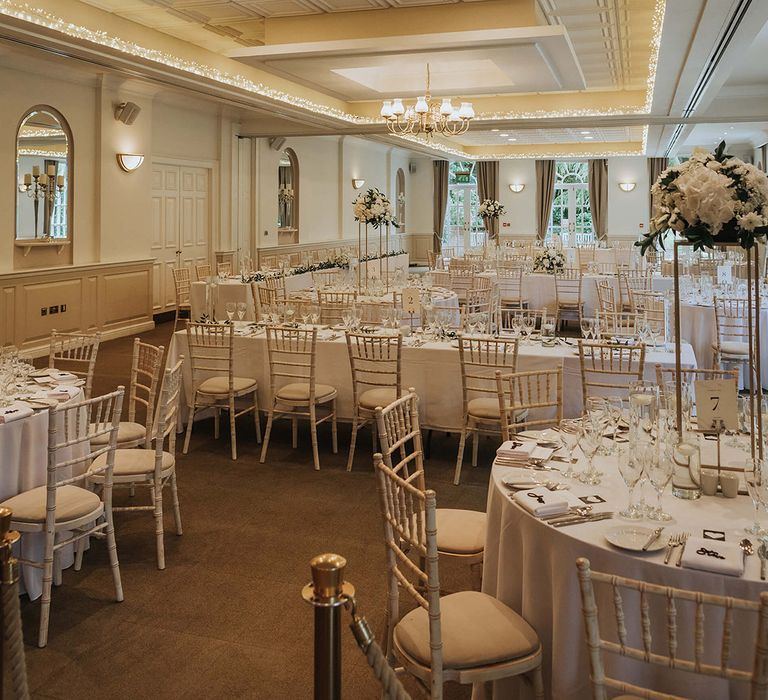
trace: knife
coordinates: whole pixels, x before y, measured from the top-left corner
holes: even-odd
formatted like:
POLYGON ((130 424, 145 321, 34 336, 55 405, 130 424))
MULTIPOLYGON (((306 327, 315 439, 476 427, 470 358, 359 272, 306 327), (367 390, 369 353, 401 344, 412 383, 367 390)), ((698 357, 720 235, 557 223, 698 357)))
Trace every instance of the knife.
POLYGON ((768 553, 764 545, 761 545, 758 549, 758 554, 760 561, 760 577, 762 581, 766 581, 766 564, 768 560, 768 553))
POLYGON ((652 532, 647 541, 642 548, 642 551, 647 551, 650 546, 660 537, 662 533, 664 528, 657 528, 652 532))
POLYGON ((602 520, 613 518, 613 513, 607 512, 605 513, 601 513, 588 516, 579 516, 579 517, 548 523, 558 528, 571 525, 578 524, 601 521, 602 520))

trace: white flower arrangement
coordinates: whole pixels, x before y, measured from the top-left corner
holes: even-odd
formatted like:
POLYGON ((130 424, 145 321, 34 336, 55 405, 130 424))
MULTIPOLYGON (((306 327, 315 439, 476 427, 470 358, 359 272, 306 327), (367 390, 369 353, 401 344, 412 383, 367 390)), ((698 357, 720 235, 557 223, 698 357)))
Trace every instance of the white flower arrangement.
POLYGON ((398 226, 397 220, 393 214, 390 201, 387 196, 376 188, 370 188, 365 193, 361 193, 353 203, 355 221, 371 225, 377 229, 381 226, 386 225, 391 225, 397 228, 398 226))
POLYGON ((560 251, 553 248, 547 247, 537 253, 534 259, 533 268, 534 272, 542 272, 550 274, 554 274, 561 271, 565 268, 566 262, 564 254, 560 251))
POLYGON ((505 213, 505 208, 498 200, 486 199, 479 205, 478 212, 481 217, 492 219, 497 219, 505 213))
POLYGON ((670 229, 680 234, 693 244, 694 250, 714 247, 719 242, 739 242, 743 248, 751 248, 757 239, 764 238, 768 232, 768 176, 754 166, 725 153, 725 142, 721 142, 713 154, 703 149, 696 149, 690 159, 663 172, 650 189, 657 214, 651 222, 650 232, 637 244, 643 253, 658 242, 663 247, 663 235, 670 229))

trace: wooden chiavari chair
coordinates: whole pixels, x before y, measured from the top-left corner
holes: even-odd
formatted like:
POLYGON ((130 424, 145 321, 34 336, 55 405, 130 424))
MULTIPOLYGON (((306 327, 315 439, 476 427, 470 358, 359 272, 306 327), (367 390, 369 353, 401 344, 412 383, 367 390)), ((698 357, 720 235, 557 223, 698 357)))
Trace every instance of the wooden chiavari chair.
POLYGON ((553 426, 557 427, 562 417, 563 383, 563 365, 553 369, 519 372, 504 374, 499 370, 495 372, 503 441, 511 440, 513 435, 523 430, 544 428, 553 426))
POLYGON ((628 395, 630 382, 643 380, 645 365, 645 344, 630 345, 600 342, 586 342, 579 338, 578 345, 582 384, 582 398, 585 407, 589 396, 599 396, 628 395))
POLYGON ((402 349, 402 337, 400 333, 393 335, 374 335, 363 333, 346 332, 346 340, 352 377, 353 401, 354 410, 351 439, 347 467, 347 471, 351 471, 353 463, 358 431, 370 422, 371 426, 373 449, 376 450, 376 431, 375 414, 377 407, 387 406, 401 397, 403 393, 401 365, 402 349))
POLYGON ((547 320, 548 314, 547 309, 519 309, 515 308, 507 309, 502 307, 500 315, 500 322, 499 331, 502 336, 507 336, 514 331, 513 322, 515 316, 522 318, 534 318, 534 330, 541 330, 547 320))
MULTIPOLYGON (((406 395, 392 402, 385 407, 376 407, 375 418, 384 463, 403 478, 408 479, 412 473, 416 474, 423 489, 425 477, 423 445, 418 414, 418 396, 411 387, 406 395)), ((487 519, 485 513, 479 511, 436 508, 438 554, 442 557, 453 559, 469 565, 472 576, 474 590, 480 590, 487 519)))
POLYGON ((495 370, 516 371, 518 348, 518 341, 514 339, 499 339, 469 338, 459 334, 459 351, 462 381, 463 418, 454 479, 454 484, 459 484, 467 433, 472 433, 472 467, 477 466, 478 440, 479 433, 499 435, 501 419, 496 391, 495 370))
POLYGON ((232 272, 232 266, 231 262, 227 261, 225 262, 221 262, 217 263, 217 274, 220 275, 231 276, 232 272))
POLYGON ((631 295, 632 291, 651 291, 652 278, 647 271, 639 270, 623 270, 619 272, 619 299, 622 311, 636 311, 632 304, 632 300, 631 295))
POLYGON ((513 676, 523 676, 531 683, 537 700, 544 698, 541 669, 542 651, 537 634, 519 615, 489 595, 474 591, 463 591, 441 597, 438 567, 439 554, 435 492, 424 488, 423 470, 415 470, 413 452, 392 468, 386 465, 381 454, 373 456, 378 483, 387 560, 388 588, 386 647, 388 661, 392 666, 401 665, 428 687, 432 700, 443 698, 443 683, 450 680, 463 684, 482 683, 513 676), (403 591, 418 605, 401 617, 400 595, 403 591))
POLYGON ((391 301, 359 301, 356 306, 360 323, 364 326, 382 326, 384 318, 392 315, 396 307, 394 299, 391 301))
MULTIPOLYGON (((161 398, 159 403, 157 428, 152 440, 146 441, 150 444, 154 442, 154 448, 141 450, 117 449, 114 454, 113 485, 147 486, 150 491, 151 504, 113 507, 113 512, 128 511, 153 512, 155 524, 157 567, 162 570, 165 566, 163 505, 163 489, 170 485, 176 532, 177 536, 183 533, 177 487, 175 455, 176 429, 180 401, 183 355, 174 366, 165 370, 161 398), (167 450, 163 449, 167 439, 167 450)), ((98 474, 89 478, 89 482, 100 485, 104 483, 104 475, 98 474)), ((94 467, 100 467, 106 460, 106 455, 101 455, 94 463, 94 467)), ((78 562, 82 555, 82 548, 78 548, 78 562)))
POLYGON ((277 301, 284 301, 286 298, 286 294, 285 277, 282 275, 273 275, 271 276, 267 276, 260 284, 267 289, 274 290, 277 301))
POLYGON ((665 321, 664 308, 664 299, 662 294, 657 292, 634 290, 630 289, 631 304, 634 310, 638 315, 642 315, 653 328, 659 333, 663 333, 665 321))
POLYGON ((338 269, 331 270, 319 270, 311 273, 312 275, 313 284, 316 289, 320 289, 326 287, 331 287, 339 283, 342 272, 338 269))
POLYGON ((616 311, 601 311, 598 313, 600 337, 605 340, 609 340, 612 338, 637 338, 639 334, 643 318, 642 314, 630 312, 616 311))
POLYGON ((523 265, 517 264, 501 263, 497 270, 497 276, 500 299, 500 304, 502 309, 527 308, 528 304, 528 300, 523 296, 522 287, 523 265))
MULTIPOLYGON (((155 405, 161 372, 164 347, 143 343, 139 338, 135 338, 134 343, 128 399, 128 420, 119 422, 117 438, 117 446, 120 450, 140 446, 151 448, 151 440, 146 440, 146 436, 151 434, 154 421, 155 405), (145 419, 143 424, 136 421, 136 406, 142 406, 145 413, 145 419)), ((94 438, 94 444, 106 444, 110 436, 105 434, 94 438)))
MULTIPOLYGON (((749 324, 750 311, 747 299, 714 296, 714 304, 716 337, 712 346, 714 354, 714 366, 721 369, 728 364, 744 367, 744 381, 747 381, 749 362, 749 339, 751 331, 749 324)), ((751 316, 754 322, 757 311, 753 301, 751 316)))
POLYGON ((585 245, 577 247, 577 257, 579 269, 582 273, 587 271, 590 265, 591 264, 595 263, 596 253, 596 249, 594 245, 585 245))
POLYGON ((192 379, 192 395, 183 450, 183 454, 187 454, 192 432, 195 414, 198 409, 212 408, 214 412, 214 438, 219 439, 220 410, 228 411, 229 417, 231 448, 231 459, 237 460, 236 418, 247 413, 253 412, 257 441, 261 443, 258 396, 258 381, 253 378, 236 376, 234 372, 234 326, 187 322, 187 339, 192 379), (237 410, 235 406, 235 399, 252 395, 254 401, 237 410))
POLYGON ((207 281, 211 276, 211 265, 207 263, 205 264, 201 264, 195 265, 195 275, 197 281, 207 281))
POLYGON ((615 293, 613 281, 608 279, 595 280, 600 313, 601 312, 614 312, 618 311, 615 298, 615 293))
POLYGON ((90 398, 96 361, 100 342, 100 333, 91 334, 77 333, 62 333, 52 329, 49 345, 48 367, 69 372, 85 380, 84 393, 86 399, 90 398))
POLYGON ((328 325, 336 325, 341 323, 344 316, 355 306, 357 299, 357 292, 326 292, 318 290, 318 301, 320 308, 321 323, 328 325))
MULTIPOLYGON (((591 570, 589 559, 579 557, 576 561, 589 656, 592 697, 598 700, 605 700, 616 691, 623 698, 647 698, 651 700, 684 700, 678 697, 620 680, 606 674, 603 657, 605 652, 654 666, 677 669, 705 677, 742 681, 750 685, 751 700, 765 700, 768 682, 768 592, 761 592, 759 602, 670 587, 591 570), (752 614, 758 624, 753 656, 742 660, 741 668, 737 668, 731 658, 731 644, 735 634, 734 622, 746 619, 733 611, 752 614), (599 600, 607 600, 609 595, 613 603, 613 616, 606 611, 604 622, 612 617, 616 623, 616 632, 608 639, 601 637, 599 600), (717 640, 706 634, 704 624, 705 608, 712 619, 723 619, 723 623, 717 626, 721 637, 717 640), (632 598, 638 600, 637 616, 629 621, 630 609, 621 591, 632 592, 632 598), (665 646, 651 637, 651 630, 666 630, 666 654, 661 651, 665 646), (631 642, 626 628, 641 630, 642 646, 631 642), (695 625, 678 626, 679 613, 696 619, 695 625), (595 596, 594 583, 606 584, 606 596, 595 596), (720 652, 717 656, 708 656, 704 650, 717 648, 720 652), (690 634, 690 644, 681 643, 686 632, 690 634)), ((654 672, 649 668, 645 673, 650 678, 654 672)))
POLYGON ((48 411, 48 452, 46 484, 21 493, 1 503, 0 507, 12 510, 10 528, 23 534, 38 533, 44 537, 42 562, 18 558, 22 565, 43 569, 43 578, 38 645, 43 648, 47 644, 54 566, 58 564, 60 550, 88 537, 105 537, 117 602, 124 600, 114 533, 112 509, 112 488, 114 456, 124 389, 121 385, 115 392, 48 411), (102 474, 104 487, 97 494, 85 487, 86 480, 102 474), (96 445, 91 440, 108 434, 107 442, 96 445))
POLYGON ((270 308, 271 308, 279 302, 277 290, 264 286, 260 283, 255 281, 251 283, 251 288, 255 303, 256 318, 259 320, 264 320, 270 308))
POLYGON ((188 317, 191 317, 191 302, 190 300, 191 286, 190 272, 188 268, 174 268, 172 272, 174 281, 176 306, 175 310, 174 329, 174 334, 176 331, 181 312, 186 312, 188 317))
MULTIPOLYGON (((682 383, 687 384, 692 384, 696 381, 701 380, 711 380, 734 379, 738 381, 738 370, 734 369, 733 370, 693 368, 682 368, 680 374, 682 383)), ((677 373, 674 367, 665 367, 657 363, 655 366, 657 384, 659 385, 661 398, 665 398, 665 388, 667 383, 676 381, 677 373)))
POLYGON ((309 418, 314 466, 316 470, 320 469, 317 434, 317 425, 330 420, 332 433, 332 449, 334 454, 338 453, 336 411, 337 391, 334 387, 316 382, 316 360, 317 328, 301 329, 267 326, 267 345, 270 370, 271 400, 266 431, 260 459, 261 464, 265 461, 274 418, 286 417, 292 421, 292 448, 297 448, 298 417, 309 418), (318 418, 316 409, 328 405, 329 411, 327 415, 318 418))
POLYGON ((583 312, 582 290, 583 278, 580 269, 566 268, 554 274, 556 309, 556 328, 560 328, 563 321, 575 321, 580 322, 583 312))

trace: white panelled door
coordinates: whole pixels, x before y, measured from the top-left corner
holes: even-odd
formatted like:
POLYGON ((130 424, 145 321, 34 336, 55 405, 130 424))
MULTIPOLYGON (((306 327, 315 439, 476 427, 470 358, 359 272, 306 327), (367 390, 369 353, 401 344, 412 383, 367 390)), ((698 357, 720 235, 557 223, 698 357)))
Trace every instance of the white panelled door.
POLYGON ((152 164, 152 217, 153 221, 152 252, 156 259, 154 266, 154 312, 158 313, 175 307, 175 294, 172 270, 176 266, 178 253, 181 265, 188 267, 194 280, 194 265, 209 262, 210 226, 210 169, 199 167, 158 162, 152 164))

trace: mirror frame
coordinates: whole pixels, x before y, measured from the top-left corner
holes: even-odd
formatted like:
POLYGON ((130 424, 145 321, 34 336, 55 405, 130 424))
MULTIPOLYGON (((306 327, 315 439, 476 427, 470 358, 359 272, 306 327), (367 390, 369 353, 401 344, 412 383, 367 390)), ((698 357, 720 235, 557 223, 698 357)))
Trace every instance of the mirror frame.
POLYGON ((292 148, 288 147, 281 150, 279 154, 287 156, 290 162, 293 178, 293 188, 294 192, 292 228, 296 229, 296 234, 297 244, 300 240, 300 175, 298 158, 295 152, 292 148))
POLYGON ((397 231, 402 233, 405 227, 406 217, 405 202, 403 202, 401 206, 399 199, 401 192, 405 198, 406 194, 406 182, 405 173, 402 168, 398 168, 396 172, 396 193, 395 195, 396 209, 398 216, 398 221, 401 230, 397 231))
POLYGON ((13 180, 15 193, 14 202, 14 240, 23 242, 36 239, 18 238, 18 232, 19 198, 21 194, 18 189, 19 170, 18 165, 19 151, 19 138, 20 130, 27 118, 36 112, 44 111, 49 113, 57 119, 67 139, 67 238, 51 239, 52 243, 65 241, 72 242, 73 233, 74 183, 74 142, 71 128, 63 114, 48 104, 37 104, 26 110, 18 122, 15 133, 14 156, 13 164, 14 170, 13 180))

